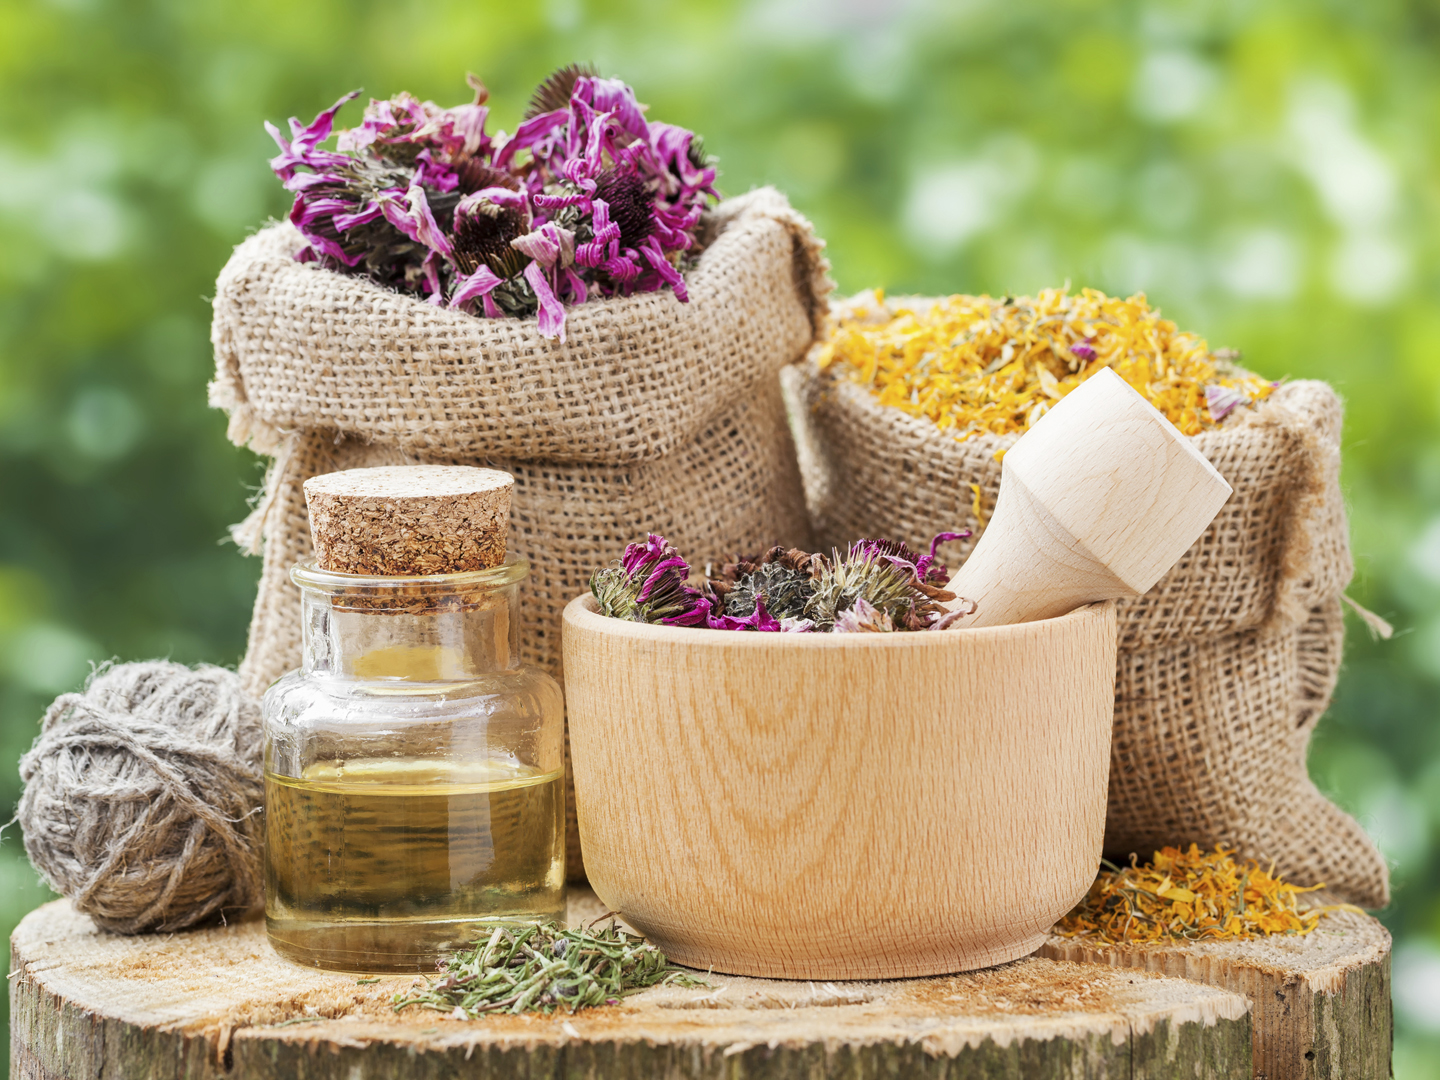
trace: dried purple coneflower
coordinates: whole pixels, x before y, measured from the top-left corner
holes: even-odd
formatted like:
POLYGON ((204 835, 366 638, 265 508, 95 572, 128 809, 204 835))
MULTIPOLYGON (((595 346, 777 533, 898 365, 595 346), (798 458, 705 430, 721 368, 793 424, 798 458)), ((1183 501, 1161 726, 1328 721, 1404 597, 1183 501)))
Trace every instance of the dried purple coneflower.
POLYGON ((309 243, 296 257, 340 272, 363 272, 383 284, 486 317, 537 316, 540 334, 564 340, 566 308, 595 297, 671 288, 682 303, 688 299, 681 271, 694 245, 706 199, 716 197, 716 169, 691 131, 647 119, 632 90, 621 81, 602 78, 588 66, 570 65, 542 81, 514 135, 486 133, 488 90, 472 75, 473 102, 446 109, 404 94, 369 102, 360 127, 339 132, 335 150, 322 149, 340 107, 357 95, 347 94, 307 126, 292 118, 290 139, 266 124, 281 151, 270 165, 295 197, 290 218, 309 243))
POLYGON ((672 546, 660 535, 648 534, 646 543, 632 543, 626 547, 620 566, 597 569, 591 576, 590 587, 597 600, 602 614, 630 621, 683 626, 706 626, 712 611, 712 601, 701 592, 686 585, 690 567, 672 546))
POLYGON ((756 557, 740 557, 723 567, 719 576, 707 573, 709 587, 720 598, 723 615, 742 618, 754 612, 759 603, 778 620, 807 620, 806 607, 814 593, 815 582, 826 564, 824 557, 777 545, 756 557))

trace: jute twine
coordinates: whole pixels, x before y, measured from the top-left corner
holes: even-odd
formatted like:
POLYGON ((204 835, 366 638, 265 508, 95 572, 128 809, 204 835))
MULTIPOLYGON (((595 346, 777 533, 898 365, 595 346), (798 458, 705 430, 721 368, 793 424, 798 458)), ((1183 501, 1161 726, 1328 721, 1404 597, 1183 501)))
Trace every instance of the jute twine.
POLYGON ((17 814, 29 858, 49 884, 105 929, 123 933, 180 930, 228 913, 237 914, 262 903, 260 859, 263 839, 260 711, 258 703, 243 692, 237 674, 208 664, 193 669, 165 660, 101 667, 82 692, 62 695, 46 710, 39 739, 19 763, 24 789, 17 814))
MULTIPOLYGON (((1298 884, 1320 884, 1357 903, 1382 908, 1389 899, 1387 864, 1357 822, 1324 798, 1307 776, 1306 753, 1311 733, 1331 699, 1342 654, 1341 596, 1353 572, 1338 472, 1342 405, 1330 386, 1311 380, 1282 385, 1261 407, 1237 413, 1226 425, 1193 437, 1195 445, 1233 485, 1235 493, 1200 539, 1147 595, 1119 603, 1119 648, 1105 849, 1113 858, 1142 857, 1167 844, 1237 844, 1245 855, 1275 860, 1279 871, 1298 884)), ((800 427, 799 448, 817 543, 838 546, 860 536, 888 535, 917 546, 939 531, 971 528, 976 538, 942 547, 947 564, 958 565, 969 552, 995 504, 1002 469, 995 455, 1019 436, 979 436, 961 443, 923 419, 883 405, 836 369, 823 373, 810 361, 787 370, 786 383, 800 427)))
MULTIPOLYGON (((275 458, 254 514, 234 530, 242 549, 265 556, 241 677, 252 694, 300 662, 302 610, 289 568, 312 553, 302 484, 311 476, 347 468, 408 464, 466 464, 502 469, 515 477, 508 548, 533 566, 521 594, 521 646, 524 659, 560 676, 560 614, 586 586, 590 574, 648 531, 662 532, 698 563, 780 543, 806 545, 809 521, 777 373, 811 346, 831 288, 821 240, 776 190, 761 189, 723 203, 706 219, 706 248, 686 277, 691 303, 681 305, 669 291, 588 303, 569 312, 565 344, 540 338, 535 320, 488 320, 448 311, 289 258, 300 239, 288 226, 269 228, 239 247, 218 280, 212 334, 217 367, 210 400, 230 412, 230 437, 275 458)), ((568 791, 567 868, 572 880, 584 880, 572 785, 568 791)))

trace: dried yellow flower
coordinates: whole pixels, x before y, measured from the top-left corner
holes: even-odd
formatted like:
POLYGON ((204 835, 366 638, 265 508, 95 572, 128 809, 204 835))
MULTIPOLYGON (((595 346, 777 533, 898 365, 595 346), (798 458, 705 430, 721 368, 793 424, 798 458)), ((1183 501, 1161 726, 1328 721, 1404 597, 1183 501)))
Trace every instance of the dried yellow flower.
POLYGON ((1202 852, 1193 842, 1187 851, 1169 846, 1156 853, 1150 864, 1102 870, 1084 900, 1054 927, 1055 934, 1111 944, 1203 939, 1242 940, 1270 934, 1308 935, 1326 911, 1359 909, 1347 904, 1300 909, 1297 896, 1323 887, 1300 888, 1286 882, 1251 859, 1241 864, 1231 857, 1235 852, 1218 845, 1213 853, 1202 852))
POLYGON ((1024 431, 1085 378, 1107 366, 1123 377, 1186 435, 1215 426, 1237 406, 1262 400, 1274 385, 1231 365, 1232 354, 1211 351, 1204 339, 1181 331, 1148 305, 1143 293, 1121 300, 1089 288, 1072 295, 1067 288, 1045 290, 1035 297, 952 296, 928 303, 887 302, 881 292, 862 293, 832 312, 830 334, 817 353, 822 370, 839 361, 857 383, 869 386, 880 402, 929 419, 963 439, 981 432, 1000 434, 1024 431))

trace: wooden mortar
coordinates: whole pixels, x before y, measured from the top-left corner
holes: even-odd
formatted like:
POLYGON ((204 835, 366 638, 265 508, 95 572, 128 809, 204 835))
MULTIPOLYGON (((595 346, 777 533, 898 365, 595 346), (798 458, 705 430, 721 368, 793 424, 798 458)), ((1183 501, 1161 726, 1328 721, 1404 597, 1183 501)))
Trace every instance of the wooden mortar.
POLYGON ((1030 954, 1091 885, 1099 861, 1105 819, 1116 646, 1114 603, 1091 605, 1062 616, 1018 625, 928 633, 862 634, 755 634, 635 623, 601 616, 589 595, 571 601, 564 614, 564 666, 580 831, 590 883, 602 900, 681 964, 733 974, 820 980, 926 976, 990 966, 1030 954))

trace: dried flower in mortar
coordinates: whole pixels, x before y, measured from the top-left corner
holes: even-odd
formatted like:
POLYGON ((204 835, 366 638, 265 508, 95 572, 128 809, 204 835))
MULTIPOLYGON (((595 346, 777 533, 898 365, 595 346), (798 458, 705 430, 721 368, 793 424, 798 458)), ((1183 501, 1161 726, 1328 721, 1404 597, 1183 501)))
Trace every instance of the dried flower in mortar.
POLYGON ((336 112, 359 93, 347 94, 307 125, 290 119, 291 138, 265 124, 281 151, 270 166, 295 198, 289 218, 309 243, 295 256, 335 271, 366 274, 382 284, 485 317, 537 317, 541 335, 564 340, 565 308, 591 299, 670 287, 682 303, 688 299, 681 271, 694 246, 707 197, 715 197, 716 169, 693 132, 648 119, 629 86, 573 64, 554 73, 540 85, 515 133, 486 133, 488 90, 471 75, 474 101, 447 109, 405 94, 368 104, 360 127, 338 132, 334 150, 321 148, 331 136, 336 112))
POLYGON ((720 614, 741 620, 756 611, 758 605, 778 620, 806 620, 806 605, 814 595, 816 581, 829 564, 824 556, 776 545, 757 558, 740 557, 722 567, 718 576, 707 570, 708 585, 720 600, 720 614))
POLYGON ((648 534, 645 543, 633 543, 627 546, 619 566, 598 569, 591 575, 590 586, 603 614, 630 621, 705 627, 713 611, 712 597, 686 584, 690 567, 672 546, 660 535, 648 534))
POLYGON ((619 1002, 624 996, 664 982, 682 986, 709 985, 670 963, 660 949, 620 929, 613 921, 608 927, 567 929, 555 924, 499 924, 484 942, 447 958, 440 979, 422 988, 399 992, 391 999, 396 1012, 413 1005, 446 1013, 457 1019, 472 1019, 482 1014, 569 1011, 619 1002))
POLYGON ((1186 435, 1218 425, 1237 408, 1265 399, 1276 386, 1234 366, 1235 352, 1211 351, 1203 339, 1181 331, 1148 305, 1143 293, 1121 300, 1087 288, 1072 296, 1067 288, 1045 290, 1035 297, 950 296, 927 306, 887 302, 879 291, 861 294, 833 310, 829 338, 816 355, 822 370, 839 362, 852 380, 870 388, 880 402, 929 419, 963 439, 979 433, 1003 434, 1026 431, 1053 403, 1105 366, 1121 375, 1186 435))
POLYGON ((938 544, 971 535, 964 531, 936 535, 926 556, 897 541, 866 539, 828 557, 776 545, 760 556, 740 557, 708 576, 699 589, 684 582, 687 565, 663 538, 651 534, 646 544, 629 545, 620 566, 597 570, 590 580, 601 614, 633 621, 768 632, 923 630, 942 627, 952 618, 941 605, 955 597, 943 588, 950 574, 935 555, 938 544))
POLYGON ((1324 913, 1334 910, 1361 911, 1349 904, 1299 908, 1298 896, 1324 887, 1299 888, 1286 882, 1254 861, 1236 862, 1233 851, 1217 846, 1214 852, 1204 852, 1193 842, 1187 851, 1169 846, 1155 853, 1152 863, 1121 868, 1107 862, 1084 900, 1053 929, 1059 935, 1113 944, 1205 939, 1242 940, 1270 934, 1308 935, 1324 913))
POLYGON ((853 543, 843 557, 837 552, 817 579, 814 592, 805 611, 819 629, 841 632, 891 629, 927 630, 947 615, 942 603, 956 598, 943 587, 951 575, 935 554, 938 543, 970 536, 969 530, 958 533, 941 533, 933 539, 928 555, 920 555, 901 542, 882 539, 866 539, 853 543))

